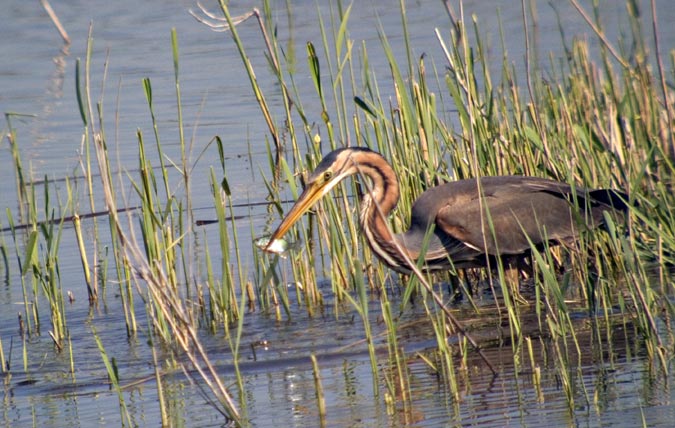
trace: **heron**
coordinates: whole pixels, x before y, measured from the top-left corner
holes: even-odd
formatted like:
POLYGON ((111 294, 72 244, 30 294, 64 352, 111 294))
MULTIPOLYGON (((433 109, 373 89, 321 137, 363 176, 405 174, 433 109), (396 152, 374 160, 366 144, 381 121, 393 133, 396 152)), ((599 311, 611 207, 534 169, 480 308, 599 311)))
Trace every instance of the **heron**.
POLYGON ((281 252, 280 240, 297 221, 340 182, 350 176, 359 175, 370 180, 362 196, 360 219, 361 229, 371 249, 383 262, 395 271, 406 274, 411 272, 409 261, 417 261, 423 256, 422 270, 429 272, 445 270, 486 267, 491 259, 525 256, 535 247, 551 244, 571 244, 577 240, 582 230, 602 227, 605 222, 605 213, 624 215, 627 209, 627 196, 624 192, 612 189, 590 190, 554 180, 529 176, 489 176, 448 182, 424 191, 412 206, 410 223, 406 232, 394 233, 388 224, 388 216, 398 203, 401 189, 395 171, 381 154, 364 147, 350 147, 334 150, 325 156, 308 178, 303 192, 272 235, 264 249, 269 252, 281 252))

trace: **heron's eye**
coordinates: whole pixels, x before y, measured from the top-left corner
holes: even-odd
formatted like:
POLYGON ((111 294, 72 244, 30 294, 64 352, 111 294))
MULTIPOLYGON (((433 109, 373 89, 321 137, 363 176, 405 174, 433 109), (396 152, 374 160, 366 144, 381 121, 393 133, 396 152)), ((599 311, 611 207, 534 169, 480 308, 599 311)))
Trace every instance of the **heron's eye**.
POLYGON ((333 175, 332 171, 325 171, 323 174, 324 183, 325 182, 329 182, 331 179, 333 175))

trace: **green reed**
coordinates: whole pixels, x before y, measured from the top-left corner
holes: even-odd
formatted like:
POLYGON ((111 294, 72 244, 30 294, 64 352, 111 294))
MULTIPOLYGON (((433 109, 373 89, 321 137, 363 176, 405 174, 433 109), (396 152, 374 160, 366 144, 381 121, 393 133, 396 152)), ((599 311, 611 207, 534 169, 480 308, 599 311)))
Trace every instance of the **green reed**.
POLYGON ((96 330, 92 326, 92 333, 99 350, 102 360, 107 372, 109 382, 112 388, 115 392, 117 394, 120 412, 120 417, 123 426, 134 426, 132 419, 127 406, 122 388, 120 384, 119 371, 114 357, 110 358, 107 353, 105 348, 96 330))
POLYGON ((313 375, 316 393, 318 411, 320 426, 326 426, 326 409, 325 396, 322 384, 320 369, 318 363, 316 356, 312 353, 309 358, 311 358, 313 375))
MULTIPOLYGON (((630 203, 637 202, 629 211, 626 227, 608 218, 606 231, 586 233, 576 245, 562 249, 533 249, 531 267, 534 272, 535 309, 540 330, 555 331, 556 353, 566 385, 571 385, 569 351, 578 355, 580 345, 574 331, 579 327, 570 319, 568 297, 574 298, 574 308, 586 309, 593 319, 600 317, 608 330, 614 322, 616 304, 620 304, 622 317, 632 317, 616 287, 625 287, 636 307, 639 328, 648 340, 648 351, 663 361, 664 344, 657 332, 655 318, 660 308, 669 310, 658 297, 673 291, 667 274, 673 251, 673 199, 660 184, 672 177, 673 164, 669 159, 672 130, 662 118, 671 115, 672 91, 655 80, 647 64, 648 56, 636 13, 631 17, 633 37, 643 55, 625 59, 604 37, 599 21, 592 24, 602 45, 600 62, 593 61, 586 41, 576 40, 568 46, 566 59, 551 59, 547 78, 535 63, 539 56, 528 43, 526 75, 517 77, 506 52, 503 56, 501 76, 492 76, 479 24, 454 15, 449 38, 436 33, 445 54, 444 69, 430 68, 426 60, 414 58, 409 40, 405 38, 407 61, 399 65, 385 34, 381 33, 381 49, 389 61, 395 104, 384 101, 369 65, 367 46, 356 46, 348 35, 350 8, 337 3, 329 25, 318 19, 322 34, 321 43, 308 42, 306 50, 308 65, 326 134, 304 128, 305 151, 294 145, 303 139, 293 136, 292 156, 278 162, 280 174, 293 186, 294 177, 312 169, 321 158, 317 145, 324 139, 331 148, 346 144, 366 145, 381 152, 391 161, 404 189, 396 217, 406 219, 414 200, 424 189, 444 181, 485 175, 524 174, 554 178, 576 186, 622 188, 630 194, 630 203), (457 109, 457 121, 448 120, 440 107, 448 101, 457 109), (658 267, 659 288, 648 286, 651 263, 658 267), (332 88, 324 88, 323 81, 331 81, 332 88)), ((329 274, 338 300, 359 289, 357 277, 366 269, 370 278, 386 278, 386 271, 375 263, 353 220, 359 204, 350 198, 357 190, 347 183, 339 187, 308 218, 308 227, 300 228, 293 237, 308 243, 309 251, 291 254, 294 279, 307 278, 307 266, 317 266, 330 253, 329 274), (365 262, 363 266, 351 262, 361 256, 365 262)), ((517 288, 510 286, 505 265, 478 275, 496 284, 504 300, 497 303, 507 312, 514 356, 532 339, 523 329, 523 316, 517 288)), ((529 43, 534 19, 523 6, 523 21, 529 43)), ((441 347, 446 334, 440 319, 432 319, 441 347)), ((402 30, 406 34, 405 4, 401 2, 402 30)), ((303 118, 308 117, 297 99, 293 103, 303 118)), ((393 230, 400 231, 407 225, 394 219, 393 230)), ((298 97, 297 92, 284 92, 284 97, 298 97)), ((244 56, 241 40, 235 40, 244 56)), ((272 197, 278 187, 270 186, 272 197)), ((252 80, 258 98, 259 88, 252 80)))
POLYGON ((75 214, 73 218, 73 222, 79 253, 80 251, 80 257, 90 302, 96 301, 98 294, 97 284, 92 281, 91 269, 90 269, 82 230, 81 221, 79 215, 75 214))
MULTIPOLYGON (((20 269, 24 311, 25 317, 19 314, 19 329, 22 335, 31 335, 40 331, 39 303, 41 278, 40 254, 40 244, 38 228, 38 213, 39 209, 36 197, 36 185, 25 175, 19 148, 18 134, 12 123, 12 118, 26 116, 7 112, 5 118, 7 125, 7 136, 12 156, 12 164, 15 174, 19 213, 18 225, 15 221, 10 209, 6 208, 8 224, 11 234, 17 262, 20 269)), ((52 300, 50 315, 56 324, 52 332, 56 338, 57 348, 61 335, 61 325, 59 311, 60 306, 57 300, 52 300)), ((41 229, 46 237, 54 237, 49 231, 54 228, 41 229)), ((48 217, 49 207, 46 203, 43 208, 48 217)), ((48 183, 45 183, 45 192, 48 192, 48 183)), ((47 275, 42 278, 48 278, 48 283, 51 276, 47 275)), ((52 284, 56 283, 57 279, 53 278, 52 284)), ((48 286, 42 290, 50 290, 48 286)))
POLYGON ((166 426, 170 425, 170 422, 167 410, 167 403, 166 401, 164 387, 162 383, 161 370, 161 365, 158 359, 156 347, 151 343, 151 348, 152 352, 155 381, 157 385, 158 402, 160 410, 161 420, 162 426, 166 426))
MULTIPOLYGON (((449 33, 436 32, 444 58, 415 58, 407 29, 405 2, 400 3, 406 59, 399 63, 387 36, 380 28, 379 47, 353 41, 349 33, 351 7, 332 3, 330 23, 318 16, 322 39, 305 44, 307 71, 301 71, 295 50, 280 47, 269 2, 245 16, 231 17, 225 1, 219 3, 251 84, 252 91, 270 133, 268 190, 271 201, 269 223, 274 225, 285 210, 282 197, 300 194, 299 178, 315 167, 326 150, 345 145, 364 145, 380 151, 392 164, 404 189, 391 229, 404 231, 414 199, 431 186, 455 179, 500 174, 522 174, 550 177, 578 186, 623 188, 629 193, 631 206, 625 223, 608 217, 606 230, 586 232, 578 243, 564 248, 533 248, 530 263, 534 296, 519 296, 518 280, 509 279, 509 263, 476 272, 454 272, 427 277, 398 277, 375 260, 357 226, 359 186, 343 182, 287 239, 303 243, 285 259, 260 253, 252 244, 241 242, 225 166, 222 141, 215 139, 222 171, 210 170, 210 184, 217 220, 218 238, 203 231, 202 240, 218 239, 219 260, 204 245, 203 259, 195 259, 190 176, 196 164, 184 135, 177 33, 171 32, 180 159, 173 160, 161 142, 150 78, 141 81, 152 125, 152 143, 147 143, 144 130, 137 130, 138 170, 117 176, 120 185, 133 184, 139 222, 124 222, 117 208, 118 199, 131 206, 115 185, 106 139, 102 98, 93 102, 90 79, 92 39, 90 34, 83 74, 79 62, 76 68, 78 98, 83 124, 83 163, 91 213, 96 213, 94 180, 98 166, 109 218, 112 247, 103 249, 95 219, 92 245, 86 246, 87 226, 68 183, 68 202, 57 209, 47 180, 41 202, 36 185, 25 178, 10 114, 6 118, 20 205, 20 225, 28 225, 24 234, 7 215, 22 279, 26 333, 40 330, 39 303, 43 297, 49 303, 52 334, 59 349, 68 339, 58 253, 66 211, 73 214, 74 233, 91 304, 105 291, 108 259, 113 259, 129 336, 138 331, 134 301, 137 292, 145 304, 148 331, 185 367, 196 368, 216 408, 240 424, 245 420, 246 386, 239 365, 246 304, 254 303, 280 320, 291 317, 295 303, 313 317, 325 302, 317 279, 330 277, 336 316, 353 309, 361 319, 371 367, 374 396, 378 397, 383 376, 387 406, 407 414, 413 405, 406 355, 399 342, 397 322, 385 284, 392 278, 404 289, 402 311, 413 295, 425 305, 425 317, 436 340, 435 349, 423 355, 425 363, 439 375, 455 399, 461 399, 460 382, 471 375, 471 337, 454 318, 446 296, 428 284, 460 277, 464 292, 476 289, 468 280, 488 281, 497 298, 493 311, 472 306, 477 315, 506 320, 516 373, 524 367, 533 373, 533 387, 541 397, 541 358, 532 344, 548 340, 551 360, 570 407, 589 394, 578 390, 584 336, 590 331, 599 347, 611 346, 616 324, 635 330, 649 356, 667 373, 675 337, 658 326, 673 315, 670 268, 675 261, 675 201, 668 185, 673 176, 673 91, 665 83, 662 63, 654 74, 637 13, 631 16, 631 38, 617 48, 605 39, 599 22, 592 23, 602 50, 599 62, 592 58, 587 40, 572 41, 563 59, 551 59, 546 75, 531 63, 540 55, 528 46, 525 76, 517 75, 507 54, 503 53, 501 75, 491 75, 490 58, 478 22, 451 13, 449 33), (269 76, 279 84, 283 109, 275 115, 257 81, 265 75, 253 68, 236 28, 252 17, 258 23, 270 64, 269 76), (213 334, 223 330, 233 355, 239 403, 235 403, 200 343, 199 326, 213 334), (376 48, 388 59, 390 92, 385 94, 368 56, 376 48), (387 365, 378 361, 372 320, 380 317, 386 325, 387 365), (309 96, 295 84, 299 73, 309 73, 315 91, 309 96), (302 97, 314 97, 322 111, 305 111, 302 97), (590 328, 573 319, 574 311, 589 314, 590 328), (290 301, 288 284, 296 284, 298 302, 290 301), (369 304, 374 295, 381 296, 378 315, 369 304), (250 275, 245 261, 248 249, 254 254, 250 275), (526 316, 532 307, 534 322, 526 316)), ((122 419, 129 422, 116 373, 95 331, 91 331, 119 396, 122 419)), ((319 413, 323 421, 326 412, 318 366, 313 358, 319 413)), ((159 370, 154 362, 163 422, 168 418, 159 370)), ((533 30, 524 7, 524 30, 533 30)), ((24 337, 24 368, 29 366, 24 337)))
MULTIPOLYGON (((626 228, 608 219, 608 232, 587 233, 577 245, 562 249, 533 249, 531 265, 537 330, 525 329, 524 307, 509 265, 498 264, 489 270, 463 276, 487 280, 499 296, 497 314, 505 313, 516 368, 521 368, 521 355, 529 354, 532 373, 540 373, 531 346, 534 336, 546 330, 552 337, 553 360, 571 407, 577 395, 574 387, 580 349, 579 326, 570 316, 570 310, 586 310, 594 321, 594 334, 610 342, 617 304, 624 319, 637 312, 636 322, 650 354, 664 362, 667 347, 656 329, 655 314, 664 307, 661 296, 672 291, 667 271, 675 245, 671 197, 661 183, 673 174, 666 143, 673 131, 664 125, 661 94, 644 62, 610 59, 611 48, 601 36, 603 51, 600 65, 592 61, 586 41, 572 42, 565 61, 550 61, 550 75, 543 81, 539 68, 530 66, 538 54, 529 49, 525 88, 504 53, 501 76, 491 76, 488 56, 478 23, 466 21, 460 13, 448 36, 436 35, 445 53, 442 68, 423 58, 415 59, 407 34, 405 4, 401 1, 401 18, 407 59, 399 65, 385 33, 380 33, 380 48, 388 60, 393 93, 383 96, 367 57, 370 46, 356 44, 349 36, 350 7, 332 6, 330 23, 318 18, 322 39, 305 45, 308 69, 321 110, 316 119, 305 111, 295 77, 298 72, 294 52, 281 57, 268 2, 263 9, 238 17, 231 17, 226 3, 219 4, 250 79, 252 90, 270 132, 275 153, 268 152, 272 178, 265 182, 273 202, 272 217, 283 214, 280 188, 287 185, 293 198, 300 194, 295 180, 320 161, 322 141, 331 149, 346 144, 371 146, 391 160, 404 188, 396 218, 407 219, 415 198, 430 186, 453 179, 500 174, 523 174, 545 176, 588 187, 616 187, 626 189, 637 203, 630 211, 626 228), (279 120, 270 109, 236 29, 250 18, 257 20, 269 56, 272 76, 281 86, 283 107, 279 120), (651 262, 658 267, 660 288, 647 287, 651 262), (447 102, 457 108, 456 122, 440 111, 447 102), (616 286, 624 287, 635 308, 629 310, 616 286), (287 157, 281 155, 282 141, 288 141, 292 150, 287 157)), ((251 245, 256 282, 249 287, 223 160, 223 180, 213 171, 210 180, 218 220, 221 279, 217 279, 211 254, 204 255, 210 328, 229 330, 231 321, 241 323, 245 299, 281 319, 292 314, 287 285, 295 282, 299 301, 310 315, 324 302, 316 278, 330 277, 338 316, 345 301, 362 317, 376 395, 378 379, 365 275, 371 288, 381 290, 389 272, 375 261, 359 232, 355 215, 357 186, 345 182, 288 239, 306 243, 305 250, 291 252, 287 261, 257 253, 251 245)), ((173 291, 183 282, 188 296, 192 291, 188 275, 192 263, 185 253, 184 237, 190 234, 190 203, 174 196, 152 106, 151 81, 144 81, 162 175, 158 186, 139 130, 139 181, 133 181, 141 203, 141 227, 146 259, 152 261, 150 272, 165 279, 173 291), (187 225, 181 214, 187 208, 187 225)), ((427 306, 427 317, 437 339, 437 362, 432 364, 458 398, 457 357, 465 370, 472 351, 464 332, 457 347, 447 342, 455 329, 445 307, 427 306)), ((387 323, 391 373, 386 382, 391 396, 407 396, 405 356, 399 349, 390 304, 383 298, 382 317, 387 323)), ((158 293, 149 312, 164 341, 170 342, 174 323, 158 293)), ((181 122, 177 36, 172 34, 181 141, 181 178, 189 191, 189 170, 181 122)), ((229 336, 236 362, 241 324, 237 336, 229 336)), ((393 231, 406 229, 405 219, 393 221, 393 231)), ((412 281, 405 292, 407 301, 417 281, 412 281)), ((524 7, 524 24, 527 31, 529 18, 524 7)), ((421 293, 425 305, 431 289, 421 293)))
MULTIPOLYGON (((8 247, 3 234, 3 236, 0 236, 0 257, 2 260, 2 264, 1 264, 4 275, 4 283, 7 284, 9 283, 10 273, 10 266, 8 250, 8 247)), ((4 227, 0 222, 0 228, 4 227)))
MULTIPOLYGON (((372 373, 374 377, 373 380, 374 396, 378 395, 377 387, 378 383, 375 377, 377 373, 377 359, 375 351, 375 345, 370 322, 369 299, 363 275, 361 273, 361 264, 358 258, 354 258, 353 262, 355 266, 355 271, 360 274, 350 279, 355 284, 358 300, 351 303, 357 310, 362 319, 365 338, 368 348, 372 373)), ((348 294, 344 295, 348 297, 352 297, 348 294)))
MULTIPOLYGON (((83 223, 84 214, 79 207, 73 207, 73 214, 76 238, 88 292, 90 304, 95 305, 98 300, 98 283, 104 290, 107 284, 109 261, 112 256, 119 293, 125 318, 125 327, 129 336, 135 335, 137 331, 131 276, 131 267, 124 255, 120 243, 121 239, 114 215, 108 217, 108 228, 110 235, 111 248, 104 247, 101 243, 98 221, 95 216, 83 223), (91 246, 87 246, 83 238, 85 231, 90 231, 93 237, 91 246)), ((89 207, 91 215, 96 213, 95 195, 100 192, 94 184, 97 164, 101 164, 105 168, 98 168, 100 172, 107 175, 100 178, 106 183, 114 183, 105 129, 104 102, 103 97, 106 81, 101 82, 101 95, 95 101, 92 95, 90 74, 93 61, 93 25, 89 31, 84 64, 78 57, 75 70, 77 99, 81 118, 83 123, 83 137, 84 153, 81 162, 89 198, 89 207)), ((106 197, 116 201, 118 194, 116 187, 111 185, 103 188, 106 197)), ((108 64, 106 60, 103 71, 106 77, 108 64)))
MULTIPOLYGON (((109 215, 115 265, 119 282, 128 334, 133 336, 137 329, 133 295, 138 292, 144 301, 149 332, 167 348, 187 373, 193 368, 207 387, 203 390, 208 401, 229 420, 241 423, 239 411, 205 352, 196 331, 203 310, 202 289, 194 280, 192 271, 195 260, 191 252, 192 220, 189 176, 194 165, 188 157, 188 149, 184 136, 180 93, 178 40, 174 30, 172 38, 180 147, 179 161, 174 161, 165 150, 159 137, 158 122, 153 106, 152 87, 150 79, 144 79, 142 85, 146 98, 154 136, 154 154, 147 144, 142 129, 137 130, 138 168, 123 177, 120 171, 119 183, 129 182, 133 190, 133 198, 138 201, 138 224, 134 223, 128 214, 126 225, 120 213, 129 210, 128 195, 122 195, 125 206, 119 210, 116 188, 112 173, 110 157, 104 133, 103 100, 97 102, 97 121, 93 120, 89 73, 92 56, 87 55, 83 79, 78 79, 79 100, 85 128, 85 141, 90 134, 95 160, 91 168, 98 167, 107 211, 109 215), (174 182, 169 163, 179 171, 179 183, 174 182), (160 159, 159 174, 155 173, 153 162, 155 158, 160 159), (174 188, 182 186, 186 193, 180 194, 174 188)), ((226 319, 226 324, 237 318, 237 311, 227 307, 227 317, 223 317, 224 308, 218 308, 218 315, 226 319)), ((162 402, 162 416, 166 419, 166 404, 162 402)), ((163 395, 162 386, 158 379, 158 394, 163 395)), ((237 308, 236 295, 231 306, 237 308)), ((92 40, 90 36, 88 47, 90 53, 92 40)))
MULTIPOLYGON (((50 182, 45 176, 42 198, 38 197, 36 183, 31 183, 26 193, 28 197, 27 203, 29 223, 20 226, 27 233, 21 237, 10 214, 9 219, 15 246, 20 238, 25 239, 23 259, 19 254, 17 245, 17 257, 21 271, 22 284, 26 317, 26 328, 29 335, 33 332, 32 328, 40 332, 40 320, 38 311, 40 296, 44 297, 49 308, 49 314, 51 326, 49 333, 57 350, 61 351, 64 347, 67 336, 64 295, 61 282, 59 263, 59 251, 65 219, 62 215, 57 218, 57 210, 51 204, 50 182), (27 289, 25 281, 30 277, 31 288, 27 289)), ((69 198, 65 206, 60 206, 60 212, 66 212, 71 203, 69 198)))
POLYGON ((404 407, 404 414, 408 414, 412 404, 412 396, 410 386, 409 371, 407 365, 407 358, 402 348, 399 344, 398 338, 397 323, 393 315, 391 305, 384 294, 381 304, 381 309, 384 322, 387 327, 387 341, 389 356, 389 366, 385 373, 387 389, 387 394, 392 397, 399 397, 404 407))
MULTIPOLYGON (((72 203, 72 196, 70 192, 65 206, 60 204, 58 212, 52 205, 49 179, 44 178, 42 199, 37 196, 37 184, 33 183, 29 184, 26 190, 26 205, 30 221, 21 225, 15 225, 10 210, 7 211, 10 228, 15 247, 18 264, 21 270, 21 278, 24 310, 25 318, 19 313, 19 331, 24 339, 35 333, 40 333, 41 327, 39 312, 41 297, 45 299, 48 306, 51 328, 48 333, 59 352, 66 348, 70 356, 71 373, 74 373, 72 345, 66 324, 65 301, 59 266, 59 250, 66 217, 61 215, 57 218, 57 212, 61 214, 68 211, 72 203), (22 258, 19 252, 19 239, 24 241, 24 254, 22 258), (28 288, 26 282, 28 278, 32 287, 28 288), (20 229, 26 232, 21 233, 20 229)), ((24 345, 24 366, 28 364, 28 355, 24 345)))
POLYGON ((19 222, 26 223, 28 219, 25 211, 27 207, 28 199, 27 189, 29 188, 28 183, 29 179, 25 175, 17 139, 18 137, 17 132, 12 123, 12 118, 33 117, 32 115, 26 115, 14 113, 5 113, 5 119, 7 126, 7 131, 2 134, 7 136, 7 138, 10 148, 12 159, 12 166, 14 171, 16 188, 16 192, 18 200, 19 210, 19 222))
POLYGON ((237 319, 239 317, 234 274, 233 269, 234 264, 231 253, 232 243, 229 221, 226 212, 228 204, 231 206, 231 199, 226 177, 222 181, 217 179, 214 171, 211 171, 210 181, 219 228, 219 239, 221 258, 221 279, 217 280, 211 274, 209 284, 211 299, 214 299, 215 309, 211 315, 221 318, 227 323, 237 319))
POLYGON ((39 330, 39 313, 37 288, 35 281, 32 281, 33 287, 29 288, 27 282, 27 273, 33 257, 35 253, 33 249, 35 243, 34 239, 28 239, 34 235, 32 233, 26 238, 23 258, 21 254, 19 242, 21 237, 16 227, 11 211, 7 209, 6 213, 14 247, 17 264, 22 274, 20 275, 23 300, 23 312, 25 317, 19 314, 19 330, 22 335, 31 335, 34 330, 39 330))
MULTIPOLYGON (((94 103, 92 98, 90 76, 93 46, 93 26, 90 26, 87 42, 83 76, 82 73, 80 59, 77 59, 75 68, 76 94, 80 114, 83 124, 83 134, 82 139, 84 152, 81 159, 81 163, 88 192, 89 209, 92 214, 97 212, 95 197, 96 193, 94 185, 94 170, 95 166, 92 161, 93 144, 100 144, 106 147, 106 137, 103 119, 104 114, 102 101, 94 103)), ((87 282, 90 303, 94 304, 98 298, 96 286, 99 280, 98 273, 100 251, 98 222, 94 216, 91 223, 94 237, 94 251, 81 252, 80 256, 83 261, 83 269, 92 269, 85 272, 85 278, 89 278, 87 282), (87 261, 91 256, 91 262, 87 261)), ((78 215, 74 208, 73 214, 78 215)))

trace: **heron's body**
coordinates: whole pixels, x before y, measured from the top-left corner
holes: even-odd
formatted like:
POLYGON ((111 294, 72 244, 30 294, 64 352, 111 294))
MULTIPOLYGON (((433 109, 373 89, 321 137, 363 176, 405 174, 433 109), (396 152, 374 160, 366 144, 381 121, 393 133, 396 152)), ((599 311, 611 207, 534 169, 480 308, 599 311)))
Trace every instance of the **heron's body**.
MULTIPOLYGON (((486 256, 515 256, 527 253, 533 246, 549 242, 566 243, 576 239, 581 228, 600 226, 604 222, 603 211, 612 208, 603 202, 592 200, 584 200, 589 196, 583 188, 572 189, 569 185, 551 180, 522 176, 481 177, 480 186, 476 178, 447 183, 427 190, 415 202, 412 208, 410 230, 396 236, 402 248, 421 248, 422 242, 429 225, 434 225, 434 232, 429 238, 425 258, 429 267, 436 270, 450 269, 451 265, 457 268, 480 267, 485 265, 486 256), (572 205, 574 192, 580 208, 575 210, 572 205)), ((411 257, 415 260, 418 255, 413 253, 411 257)))
POLYGON ((387 216, 395 207, 399 199, 399 185, 393 169, 380 154, 360 147, 334 150, 324 158, 309 178, 306 189, 271 238, 270 243, 278 239, 318 200, 347 176, 358 174, 371 179, 365 188, 360 219, 362 228, 373 251, 390 267, 400 272, 409 272, 406 257, 416 262, 424 249, 424 270, 442 270, 484 266, 488 257, 517 256, 528 252, 532 247, 550 242, 561 243, 573 241, 581 229, 598 227, 604 223, 604 211, 622 211, 626 209, 626 195, 614 190, 588 190, 552 180, 522 176, 507 176, 487 177, 450 182, 425 191, 413 204, 409 229, 405 233, 393 234, 387 223, 387 216))

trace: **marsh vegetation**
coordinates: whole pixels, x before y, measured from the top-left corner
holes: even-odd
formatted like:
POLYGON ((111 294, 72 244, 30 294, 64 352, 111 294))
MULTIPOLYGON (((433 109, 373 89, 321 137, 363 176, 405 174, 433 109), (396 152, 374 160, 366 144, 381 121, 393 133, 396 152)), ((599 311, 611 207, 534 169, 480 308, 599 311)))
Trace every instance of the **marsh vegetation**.
POLYGON ((525 41, 524 67, 516 67, 503 42, 497 59, 483 38, 479 17, 465 16, 462 2, 445 2, 439 10, 447 15, 447 27, 433 30, 443 57, 414 54, 404 1, 399 6, 404 52, 395 52, 382 28, 376 44, 350 38, 352 5, 339 1, 314 21, 322 36, 294 52, 278 38, 278 18, 269 5, 235 16, 223 0, 217 9, 194 9, 202 27, 224 31, 222 43, 234 43, 250 82, 250 103, 257 103, 267 140, 253 143, 265 146, 267 163, 253 166, 266 186, 265 223, 241 213, 227 168, 228 140, 221 134, 197 145, 184 123, 180 33, 171 32, 177 138, 169 154, 157 116, 151 77, 141 80, 151 126, 136 133, 134 165, 120 162, 110 141, 117 118, 105 111, 106 82, 91 81, 91 67, 108 64, 93 55, 95 27, 90 32, 86 54, 74 69, 81 126, 81 175, 55 184, 29 175, 21 154, 22 137, 15 124, 22 116, 5 113, 5 138, 11 153, 17 199, 2 225, 0 269, 8 286, 21 288, 16 337, 0 337, 0 355, 6 390, 38 380, 32 373, 46 361, 59 360, 60 393, 74 400, 104 384, 119 402, 119 419, 124 426, 142 425, 134 411, 137 384, 152 388, 162 426, 184 424, 193 399, 222 414, 219 424, 259 425, 252 374, 282 371, 290 386, 295 366, 303 367, 301 398, 292 411, 321 426, 349 419, 330 401, 344 392, 326 387, 322 377, 341 365, 349 396, 352 357, 366 362, 369 392, 357 391, 384 415, 358 414, 360 419, 406 425, 431 416, 418 414, 417 401, 442 390, 442 411, 434 417, 460 425, 477 399, 471 394, 499 381, 523 402, 514 406, 513 420, 532 425, 521 403, 538 403, 545 415, 546 403, 562 394, 570 425, 579 411, 599 415, 608 407, 596 387, 629 361, 640 360, 652 380, 669 379, 674 347, 672 266, 675 261, 674 175, 675 56, 658 42, 658 21, 649 2, 626 2, 628 29, 615 41, 606 36, 601 8, 587 9, 570 0, 590 29, 585 37, 570 37, 559 27, 565 55, 552 56, 537 43, 538 16, 556 9, 536 10, 536 1, 519 4, 525 41), (403 188, 392 229, 405 231, 413 200, 429 187, 458 179, 497 175, 526 175, 550 178, 575 186, 624 189, 630 200, 625 222, 608 217, 604 230, 588 230, 574 245, 532 248, 528 276, 519 279, 523 302, 513 298, 502 265, 427 275, 399 275, 377 261, 358 229, 359 183, 344 182, 292 231, 284 257, 261 252, 252 238, 268 235, 301 191, 303 179, 328 151, 345 146, 364 146, 380 152, 392 165, 403 188), (89 315, 70 319, 68 286, 63 283, 59 267, 64 257, 77 257, 90 310, 89 315), (131 347, 149 350, 148 369, 121 365, 106 343, 112 330, 124 335, 131 347), (83 347, 96 350, 98 360, 87 362, 105 372, 105 380, 84 374, 77 357, 83 347), (205 221, 195 215, 194 193, 209 192, 215 218, 205 221), (385 58, 389 73, 385 83, 371 67, 373 51, 385 58), (268 66, 256 69, 248 57, 251 49, 264 50, 268 66), (194 175, 207 177, 209 189, 193 187, 194 175), (119 314, 99 316, 113 298, 119 314), (86 335, 72 336, 73 323, 86 324, 86 335), (71 239, 76 252, 61 253, 64 237, 71 239), (184 399, 182 388, 195 389, 198 398, 184 399), (261 80, 271 80, 275 93, 265 92, 261 80), (296 326, 290 337, 278 331, 296 326), (38 339, 49 336, 51 348, 38 339), (265 355, 290 355, 279 360, 265 355))

